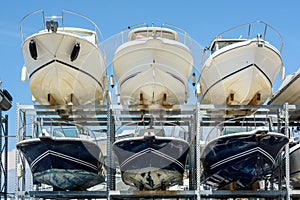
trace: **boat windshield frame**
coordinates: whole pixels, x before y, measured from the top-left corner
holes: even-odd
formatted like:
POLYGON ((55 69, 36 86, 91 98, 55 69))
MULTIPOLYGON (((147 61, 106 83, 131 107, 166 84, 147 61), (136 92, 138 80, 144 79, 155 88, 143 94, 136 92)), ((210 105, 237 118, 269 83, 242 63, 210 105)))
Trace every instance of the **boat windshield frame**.
POLYGON ((121 46, 120 45, 130 41, 138 41, 138 38, 135 38, 133 34, 137 31, 142 31, 146 33, 147 34, 143 36, 147 36, 149 33, 149 36, 153 38, 152 34, 155 29, 155 34, 157 38, 167 39, 179 42, 186 46, 187 48, 191 50, 193 45, 193 40, 187 32, 183 29, 179 27, 172 24, 169 24, 165 23, 160 26, 154 26, 152 23, 152 26, 148 26, 145 22, 140 24, 136 24, 131 26, 129 26, 124 29, 118 34, 117 33, 117 38, 120 38, 120 44, 117 44, 117 46, 121 46), (174 34, 174 37, 169 37, 170 34, 174 34))
POLYGON ((93 141, 97 143, 97 138, 96 134, 93 130, 86 126, 80 124, 68 122, 66 121, 53 121, 51 124, 43 125, 42 121, 37 120, 40 122, 33 124, 34 128, 33 127, 34 132, 32 136, 30 137, 35 138, 45 137, 58 138, 65 138, 84 139, 93 141), (74 133, 70 134, 70 129, 74 133))
POLYGON ((284 41, 282 36, 279 31, 270 25, 262 21, 254 21, 252 22, 244 23, 226 30, 220 33, 211 41, 210 46, 204 49, 209 51, 211 54, 217 50, 218 50, 215 45, 215 43, 216 43, 223 40, 228 40, 228 41, 232 40, 234 43, 243 41, 250 40, 252 35, 253 35, 253 28, 255 32, 254 24, 255 25, 263 25, 263 32, 260 34, 255 33, 258 37, 264 41, 267 41, 267 35, 271 35, 270 34, 266 34, 271 32, 274 33, 280 44, 276 47, 281 54, 284 45, 284 41), (247 29, 247 33, 245 38, 241 38, 243 37, 241 35, 240 38, 231 39, 223 36, 238 29, 240 29, 244 27, 248 28, 247 29))
POLYGON ((171 29, 163 27, 151 27, 145 26, 147 27, 143 27, 134 29, 128 33, 128 41, 132 41, 142 39, 151 37, 152 38, 156 38, 156 37, 160 38, 173 40, 178 41, 178 36, 177 32, 171 29))
MULTIPOLYGON (((83 15, 72 11, 66 10, 62 10, 62 14, 59 16, 46 16, 44 10, 40 9, 32 12, 26 15, 21 19, 19 27, 20 31, 20 36, 23 44, 24 40, 25 41, 28 36, 27 37, 24 33, 24 22, 30 19, 39 14, 43 15, 42 16, 43 28, 42 26, 40 30, 47 30, 47 27, 46 22, 49 20, 60 20, 61 22, 61 26, 58 27, 63 30, 66 28, 70 28, 67 26, 65 26, 65 15, 68 14, 75 16, 77 16, 83 19, 88 22, 91 26, 91 29, 86 29, 82 28, 82 30, 89 30, 92 32, 90 33, 95 33, 95 43, 98 47, 100 44, 101 43, 103 43, 104 39, 103 35, 101 31, 95 22, 94 22, 89 18, 83 15), (101 40, 100 43, 98 38, 100 35, 101 40)), ((31 35, 33 34, 28 34, 31 35)))
POLYGON ((116 136, 116 140, 118 140, 119 139, 118 135, 122 136, 119 138, 121 139, 124 138, 122 132, 126 130, 133 130, 129 133, 133 133, 134 137, 142 136, 142 137, 146 135, 150 132, 157 136, 170 136, 165 134, 167 126, 168 127, 170 127, 171 137, 178 137, 174 135, 179 135, 182 139, 187 140, 186 138, 188 137, 188 129, 176 123, 171 122, 158 119, 152 115, 148 114, 144 114, 146 115, 143 115, 141 121, 130 122, 122 125, 117 128, 115 132, 117 133, 116 136), (184 133, 182 137, 180 134, 180 132, 179 130, 180 130, 184 133), (175 131, 176 127, 178 127, 178 130, 176 130, 175 131), (174 132, 176 131, 177 133, 174 132))
POLYGON ((218 50, 222 48, 235 43, 247 41, 247 39, 217 39, 213 41, 211 46, 210 49, 211 53, 213 53, 218 50))
POLYGON ((64 138, 62 137, 69 138, 80 138, 80 136, 88 136, 92 138, 93 136, 95 139, 93 131, 85 127, 76 126, 72 126, 64 127, 60 126, 62 127, 57 127, 53 128, 50 132, 50 136, 53 137, 59 137, 64 138))

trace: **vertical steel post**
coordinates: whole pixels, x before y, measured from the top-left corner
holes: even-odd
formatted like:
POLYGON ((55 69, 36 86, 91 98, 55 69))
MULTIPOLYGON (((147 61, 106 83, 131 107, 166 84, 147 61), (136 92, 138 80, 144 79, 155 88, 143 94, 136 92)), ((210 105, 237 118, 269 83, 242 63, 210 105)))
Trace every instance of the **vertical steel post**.
MULTIPOLYGON (((291 191, 290 184, 290 168, 289 151, 289 144, 286 144, 285 147, 285 158, 286 158, 285 162, 286 168, 285 166, 286 174, 286 200, 290 200, 290 195, 291 191)), ((290 138, 289 129, 288 131, 289 125, 288 107, 288 103, 286 103, 284 104, 284 108, 285 126, 285 135, 289 138, 290 138)))
MULTIPOLYGON (((24 191, 25 191, 25 180, 26 182, 25 175, 25 169, 24 167, 25 163, 24 159, 21 159, 21 155, 19 154, 18 150, 16 150, 16 154, 15 169, 15 181, 16 179, 15 186, 15 199, 17 200, 19 199, 20 191, 24 191), (20 178, 19 176, 18 172, 20 168, 19 164, 22 164, 23 167, 20 178), (20 180, 21 178, 21 190, 20 189, 20 180)), ((20 107, 19 103, 17 103, 16 120, 16 143, 20 142, 21 140, 25 139, 26 135, 26 111, 22 111, 20 107), (21 130, 22 132, 22 137, 21 134, 21 130), (22 120, 22 124, 21 122, 22 120)), ((24 195, 23 197, 22 195, 21 199, 25 199, 24 195)))
POLYGON ((4 121, 2 117, 2 112, 0 109, 0 123, 1 121, 0 128, 0 149, 1 147, 0 152, 1 152, 0 159, 0 169, 1 167, 0 176, 0 183, 1 191, 0 191, 2 194, 2 180, 3 168, 2 157, 3 153, 2 148, 3 144, 2 141, 4 126, 3 127, 4 121))
MULTIPOLYGON (((19 186, 18 168, 18 165, 20 161, 20 157, 18 153, 18 150, 16 150, 16 153, 15 158, 16 156, 15 165, 15 200, 18 200, 19 186)), ((17 144, 20 140, 20 107, 19 103, 17 103, 16 108, 16 142, 17 144)))
POLYGON ((6 114, 5 119, 2 115, 2 111, 0 109, 0 123, 1 121, 0 128, 0 143, 1 147, 0 164, 1 170, 0 175, 0 179, 1 193, 5 200, 7 199, 7 158, 7 151, 8 153, 7 145, 8 139, 7 141, 8 123, 8 118, 6 114), (4 137, 4 142, 3 140, 4 137))
MULTIPOLYGON (((23 193, 26 189, 26 177, 25 164, 26 164, 24 159, 21 159, 22 167, 22 191, 23 193)), ((26 138, 26 111, 20 111, 23 112, 22 128, 22 140, 25 140, 26 138)), ((22 200, 25 200, 25 196, 22 196, 22 200)))
MULTIPOLYGON (((279 169, 278 172, 279 170, 278 175, 278 189, 281 190, 282 188, 282 175, 283 171, 282 167, 281 167, 283 163, 281 158, 283 158, 283 156, 281 155, 279 155, 280 167, 277 169, 279 169)), ((277 129, 279 133, 281 126, 281 120, 280 111, 278 108, 277 113, 277 129)))
POLYGON ((4 180, 3 186, 4 198, 5 200, 7 199, 8 181, 8 115, 5 115, 4 123, 5 121, 4 130, 4 144, 2 153, 2 155, 4 150, 4 157, 3 174, 3 182, 4 180))
POLYGON ((110 192, 111 190, 115 190, 115 175, 116 171, 114 168, 114 164, 112 150, 112 145, 115 140, 115 136, 114 119, 112 115, 112 111, 110 107, 111 106, 108 106, 107 115, 107 157, 107 170, 106 168, 107 174, 107 199, 110 199, 110 192))
POLYGON ((195 177, 196 171, 196 134, 195 136, 196 130, 196 118, 195 114, 194 114, 191 119, 189 128, 190 138, 190 145, 189 162, 190 163, 189 170, 189 190, 196 190, 196 181, 195 177))
POLYGON ((197 172, 197 199, 200 200, 201 198, 200 191, 201 173, 201 168, 200 170, 201 165, 200 161, 201 157, 201 141, 200 124, 201 119, 200 108, 200 104, 201 103, 197 102, 196 111, 196 162, 197 168, 196 166, 197 172))

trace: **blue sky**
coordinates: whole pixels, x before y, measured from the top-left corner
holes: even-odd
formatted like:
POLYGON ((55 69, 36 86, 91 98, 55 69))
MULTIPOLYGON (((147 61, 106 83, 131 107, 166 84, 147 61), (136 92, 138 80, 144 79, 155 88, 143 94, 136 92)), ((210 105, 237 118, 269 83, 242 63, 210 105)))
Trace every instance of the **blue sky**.
MULTIPOLYGON (((163 0, 142 1, 138 0, 125 1, 123 0, 112 0, 108 1, 98 0, 55 0, 49 1, 43 0, 29 0, 23 1, 11 0, 6 2, 0 13, 0 55, 1 59, 0 68, 0 79, 2 82, 2 88, 6 89, 10 92, 14 99, 12 109, 2 114, 9 114, 9 135, 15 135, 15 124, 16 103, 25 104, 32 104, 31 99, 28 82, 24 84, 20 81, 21 69, 24 63, 21 51, 21 40, 19 28, 20 21, 26 14, 39 9, 43 9, 48 15, 60 15, 63 9, 72 11, 83 14, 93 20, 99 27, 104 35, 104 39, 108 38, 117 33, 124 28, 130 25, 144 22, 150 24, 153 22, 158 25, 165 23, 173 24, 182 28, 188 32, 192 38, 202 46, 208 45, 213 38, 217 34, 227 29, 240 24, 257 20, 261 20, 269 24, 278 30, 282 35, 284 39, 284 46, 282 56, 287 75, 299 69, 300 43, 300 11, 299 13, 300 2, 296 0, 285 2, 278 0, 263 0, 243 1, 233 0, 205 1, 197 0, 185 1, 163 0)), ((11 142, 10 150, 14 148, 14 143, 11 142)), ((276 84, 273 89, 275 90, 280 86, 276 84)))

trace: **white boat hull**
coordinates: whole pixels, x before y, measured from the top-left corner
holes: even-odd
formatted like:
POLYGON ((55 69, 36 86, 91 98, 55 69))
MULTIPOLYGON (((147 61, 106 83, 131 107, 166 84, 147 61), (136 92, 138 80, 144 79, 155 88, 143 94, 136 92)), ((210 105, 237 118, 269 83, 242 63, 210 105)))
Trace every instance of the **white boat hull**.
POLYGON ((274 95, 268 103, 268 104, 273 105, 282 105, 285 103, 287 103, 295 105, 299 105, 300 103, 300 87, 299 89, 300 81, 300 67, 295 74, 291 75, 286 77, 286 80, 283 81, 282 85, 274 95))
POLYGON ((55 32, 50 32, 42 31, 26 39, 22 46, 22 52, 24 57, 30 84, 30 90, 36 101, 43 105, 60 105, 75 104, 79 105, 94 104, 101 104, 103 97, 102 89, 103 85, 103 74, 105 69, 105 65, 103 57, 97 46, 88 40, 76 36, 76 35, 59 31, 55 32), (74 46, 77 42, 80 44, 80 49, 78 57, 73 61, 71 61, 70 56, 74 46), (31 40, 34 40, 36 44, 37 56, 36 60, 32 57, 29 48, 29 44, 31 40))
POLYGON ((152 104, 168 105, 183 104, 187 97, 187 83, 193 67, 193 58, 188 48, 179 42, 166 39, 148 39, 135 40, 125 43, 118 48, 114 56, 113 63, 114 71, 116 75, 118 83, 120 87, 120 98, 122 104, 133 105, 154 105, 152 104))
POLYGON ((276 49, 267 43, 265 43, 260 47, 257 45, 258 41, 254 39, 255 40, 241 42, 225 47, 218 51, 217 51, 210 56, 205 63, 200 76, 199 83, 201 87, 202 96, 200 101, 204 104, 231 105, 252 105, 263 104, 272 93, 272 86, 276 77, 282 66, 281 56, 276 49))

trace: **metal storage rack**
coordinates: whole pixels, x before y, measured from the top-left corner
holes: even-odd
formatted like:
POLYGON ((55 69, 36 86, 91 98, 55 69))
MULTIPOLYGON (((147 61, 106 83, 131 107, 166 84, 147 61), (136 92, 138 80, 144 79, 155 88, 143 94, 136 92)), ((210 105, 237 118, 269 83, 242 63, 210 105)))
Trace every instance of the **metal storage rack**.
MULTIPOLYGON (((70 122, 70 119, 66 120, 65 118, 60 117, 61 111, 69 111, 63 114, 72 115, 71 121, 74 123, 82 125, 82 126, 95 127, 100 131, 106 131, 107 125, 107 106, 80 106, 76 107, 70 106, 52 106, 30 105, 21 105, 17 104, 16 125, 16 143, 22 140, 30 138, 34 138, 36 133, 36 123, 41 123, 44 125, 58 126, 65 122, 70 122), (75 117, 79 114, 87 116, 88 117, 75 117), (57 110, 61 110, 58 114, 57 110)), ((24 157, 16 150, 16 160, 15 189, 15 199, 24 199, 30 197, 44 198, 45 194, 49 198, 46 191, 39 188, 38 185, 33 185, 32 180, 31 173, 26 169, 27 163, 24 157)), ((51 192, 51 198, 65 197, 67 198, 75 194, 70 194, 62 192, 58 192, 56 195, 55 192, 51 192)), ((102 197, 106 197, 106 193, 102 192, 100 196, 102 197)))
MULTIPOLYGON (((259 126, 267 126, 274 131, 279 131, 281 127, 299 126, 300 116, 299 106, 286 104, 278 106, 265 105, 253 106, 229 106, 207 105, 203 105, 197 104, 198 116, 198 127, 210 125, 212 126, 216 125, 221 121, 229 121, 223 124, 229 126, 248 126, 252 127, 259 126), (228 113, 228 110, 234 110, 236 114, 243 112, 254 112, 250 115, 245 117, 236 117, 237 120, 230 121, 228 120, 233 118, 223 114, 228 113)), ((292 190, 290 185, 289 168, 289 145, 287 144, 284 149, 286 161, 285 164, 285 182, 281 181, 282 172, 278 171, 278 187, 276 190, 272 181, 271 186, 268 188, 256 190, 200 190, 198 187, 197 194, 198 200, 200 197, 209 198, 272 198, 287 199, 299 197, 299 190, 292 190), (284 183, 285 187, 282 186, 284 183)), ((288 135, 288 129, 285 129, 285 135, 288 135)), ((200 135, 200 130, 196 132, 200 135)))
POLYGON ((0 156, 0 166, 1 170, 0 175, 0 183, 1 191, 0 196, 2 197, 3 195, 4 199, 7 199, 8 185, 8 115, 3 116, 2 113, 1 109, 0 111, 0 122, 1 120, 0 129, 0 146, 1 150, 0 151, 1 155, 0 156))
MULTIPOLYGON (((201 127, 215 125, 218 120, 226 120, 229 118, 223 115, 230 109, 234 109, 239 112, 251 109, 257 110, 254 116, 245 117, 243 120, 236 120, 234 124, 229 122, 225 125, 232 126, 241 125, 241 124, 250 126, 272 124, 273 127, 288 126, 299 126, 300 121, 299 106, 285 104, 281 106, 227 106, 205 105, 196 104, 194 105, 174 106, 171 110, 147 109, 138 109, 134 107, 117 105, 113 105, 94 107, 80 107, 82 112, 94 112, 95 116, 88 119, 84 119, 81 123, 86 123, 90 126, 102 126, 107 128, 107 156, 106 161, 107 177, 105 190, 101 191, 46 191, 30 190, 26 189, 29 180, 25 180, 25 169, 21 169, 23 173, 20 177, 16 172, 16 185, 15 187, 16 199, 20 198, 24 199, 28 197, 34 198, 51 199, 61 198, 65 199, 76 198, 98 198, 111 199, 158 198, 171 199, 186 198, 190 199, 211 198, 283 198, 300 197, 300 191, 291 189, 289 185, 289 166, 287 158, 286 177, 286 187, 280 187, 277 189, 272 188, 257 190, 219 190, 203 189, 200 184, 200 175, 201 171, 200 164, 200 156, 201 148, 200 139, 202 139, 201 127), (184 125, 188 127, 188 142, 190 142, 189 167, 189 186, 188 190, 178 191, 139 191, 117 190, 116 185, 116 171, 114 165, 114 161, 111 149, 112 144, 115 140, 115 133, 116 127, 131 121, 139 121, 141 118, 141 114, 149 113, 163 117, 165 121, 184 125), (271 116, 279 120, 267 121, 271 116), (293 117, 290 117, 291 113, 293 117)), ((27 122, 36 120, 37 116, 42 117, 45 124, 49 119, 61 120, 55 111, 56 107, 48 106, 17 105, 17 118, 16 122, 17 132, 17 142, 33 131, 33 127, 25 128, 27 122)), ((17 152, 16 159, 16 168, 20 163, 25 167, 25 162, 17 152)), ((287 144, 284 151, 289 152, 289 147, 287 144)), ((72 113, 76 114, 76 110, 72 113)), ((286 155, 289 158, 288 152, 286 155)))

